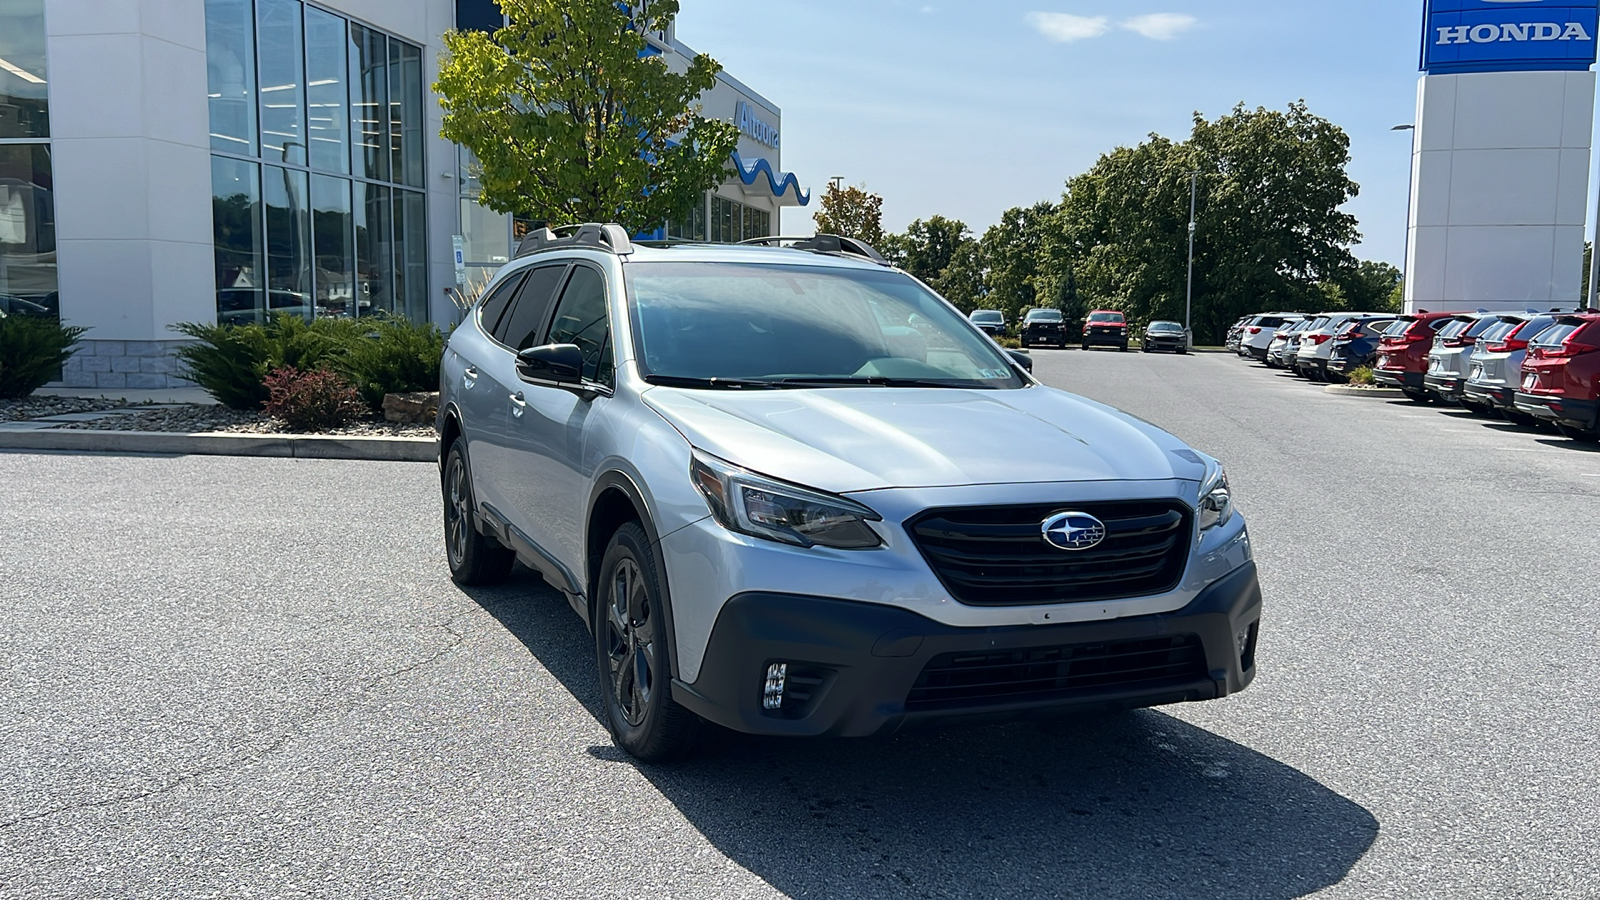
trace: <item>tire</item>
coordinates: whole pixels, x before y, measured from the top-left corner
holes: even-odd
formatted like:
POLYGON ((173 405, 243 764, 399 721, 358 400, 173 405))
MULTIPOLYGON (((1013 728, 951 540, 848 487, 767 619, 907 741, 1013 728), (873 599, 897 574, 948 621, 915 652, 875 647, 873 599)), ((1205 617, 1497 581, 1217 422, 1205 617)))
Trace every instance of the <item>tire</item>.
POLYGON ((648 536, 638 524, 630 521, 615 532, 605 552, 595 593, 594 627, 596 657, 604 700, 606 723, 617 746, 641 761, 658 762, 681 758, 693 748, 701 720, 671 698, 671 647, 668 640, 659 567, 648 536))
POLYGON ((1124 353, 1129 351, 1129 345, 1125 343, 1119 347, 1119 351, 1124 353))
POLYGON ((1425 405, 1431 402, 1431 396, 1425 391, 1407 388, 1402 390, 1406 397, 1416 403, 1425 405))
POLYGON ((1019 348, 1024 350, 1029 349, 1029 344, 1027 340, 1023 339, 1019 339, 1019 348))
POLYGON ((1087 352, 1090 348, 1090 344, 1085 343, 1081 346, 1082 351, 1087 352))
POLYGON ((476 508, 464 437, 453 442, 447 457, 441 480, 444 507, 444 536, 451 577, 458 585, 469 586, 490 585, 505 581, 515 560, 515 554, 492 537, 479 533, 474 522, 476 508))

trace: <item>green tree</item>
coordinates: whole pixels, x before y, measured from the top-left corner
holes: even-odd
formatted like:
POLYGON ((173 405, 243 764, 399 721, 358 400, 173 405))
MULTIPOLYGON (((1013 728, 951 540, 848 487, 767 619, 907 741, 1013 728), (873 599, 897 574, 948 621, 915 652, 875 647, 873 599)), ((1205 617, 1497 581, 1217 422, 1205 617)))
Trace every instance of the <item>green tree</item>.
POLYGON ((847 187, 831 184, 820 199, 818 212, 814 214, 814 222, 819 233, 836 235, 864 241, 876 249, 883 245, 887 246, 882 225, 882 196, 867 191, 864 187, 847 187))
POLYGON ((963 222, 935 215, 925 221, 919 219, 909 225, 904 235, 889 236, 886 242, 896 250, 895 262, 909 273, 931 285, 938 281, 949 268, 962 248, 973 241, 970 231, 963 222))
POLYGON ((1196 114, 1190 139, 1180 143, 1155 135, 1135 148, 1120 148, 1101 158, 1089 172, 1069 182, 1060 213, 1060 236, 1051 241, 1045 267, 1073 266, 1080 290, 1090 304, 1121 309, 1136 321, 1183 319, 1187 279, 1191 173, 1198 173, 1197 235, 1194 274, 1193 322, 1198 342, 1219 342, 1228 324, 1247 313, 1266 309, 1305 310, 1327 304, 1333 286, 1342 300, 1361 270, 1348 248, 1359 238, 1355 218, 1340 210, 1360 189, 1348 176, 1349 138, 1342 129, 1311 113, 1302 101, 1283 111, 1239 107, 1213 121, 1196 114))
POLYGON ((699 54, 682 74, 671 72, 662 57, 645 55, 644 33, 666 31, 679 9, 678 0, 653 0, 636 16, 612 0, 499 0, 511 24, 494 33, 448 31, 436 90, 445 111, 442 135, 475 153, 480 168, 481 202, 500 213, 516 212, 556 224, 615 221, 631 231, 646 231, 686 214, 703 194, 725 180, 739 134, 732 124, 703 118, 694 101, 715 85, 720 64, 699 54))
POLYGON ((1011 209, 1002 214, 1001 221, 987 230, 982 240, 982 249, 986 267, 986 284, 988 291, 988 301, 1007 313, 1009 319, 1017 319, 1023 309, 1039 305, 1043 253, 1047 243, 1047 235, 1056 225, 1056 207, 1047 201, 1028 207, 1011 209))
POLYGON ((1344 272, 1338 280, 1348 309, 1355 311, 1384 312, 1399 312, 1399 306, 1395 302, 1397 289, 1402 288, 1403 278, 1399 269, 1388 263, 1369 261, 1361 261, 1356 265, 1344 272))

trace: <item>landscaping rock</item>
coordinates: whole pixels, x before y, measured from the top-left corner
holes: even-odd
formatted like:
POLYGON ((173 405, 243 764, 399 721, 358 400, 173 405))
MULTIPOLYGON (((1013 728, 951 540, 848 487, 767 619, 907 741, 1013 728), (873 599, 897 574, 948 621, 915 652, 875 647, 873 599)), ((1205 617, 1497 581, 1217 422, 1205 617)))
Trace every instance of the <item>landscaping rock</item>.
POLYGON ((417 392, 419 393, 393 393, 385 395, 382 406, 385 419, 389 422, 401 424, 430 425, 434 422, 438 414, 440 399, 440 393, 417 392))

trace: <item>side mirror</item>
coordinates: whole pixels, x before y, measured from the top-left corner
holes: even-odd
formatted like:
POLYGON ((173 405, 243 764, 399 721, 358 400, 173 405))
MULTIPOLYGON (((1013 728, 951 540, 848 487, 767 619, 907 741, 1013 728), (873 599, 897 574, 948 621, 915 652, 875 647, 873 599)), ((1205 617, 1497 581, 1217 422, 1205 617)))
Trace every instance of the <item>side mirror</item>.
POLYGON ((529 348, 518 353, 516 366, 519 377, 529 381, 544 381, 562 384, 581 384, 584 361, 582 352, 578 346, 570 344, 556 344, 529 348))
POLYGON ((1006 349, 1005 352, 1012 361, 1031 374, 1033 371, 1033 361, 1030 355, 1014 350, 1006 349))

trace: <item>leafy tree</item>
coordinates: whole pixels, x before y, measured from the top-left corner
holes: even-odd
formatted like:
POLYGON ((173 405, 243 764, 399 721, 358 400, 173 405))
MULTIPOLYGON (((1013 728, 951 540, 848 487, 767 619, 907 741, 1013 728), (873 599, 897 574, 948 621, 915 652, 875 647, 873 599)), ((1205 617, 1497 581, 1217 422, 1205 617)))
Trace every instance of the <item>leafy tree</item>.
POLYGON ((1228 325, 1243 314, 1266 309, 1304 310, 1329 304, 1335 286, 1340 303, 1347 302, 1347 287, 1360 284, 1360 268, 1348 248, 1359 238, 1354 217, 1339 211, 1360 189, 1348 176, 1349 138, 1342 129, 1315 115, 1301 101, 1282 111, 1239 107, 1213 121, 1196 114, 1190 139, 1180 143, 1153 134, 1147 142, 1107 154, 1087 173, 1070 181, 1060 209, 1060 236, 1051 240, 1046 268, 1073 265, 1080 290, 1093 305, 1121 309, 1136 321, 1184 318, 1191 174, 1198 173, 1198 236, 1195 255, 1193 324, 1199 342, 1217 342, 1228 325))
POLYGON ((862 240, 875 248, 886 244, 882 223, 882 210, 883 198, 860 187, 845 187, 831 184, 820 199, 818 212, 813 215, 819 233, 830 234, 862 240))
POLYGON ((1399 312, 1399 306, 1395 302, 1397 289, 1402 288, 1403 280, 1401 272, 1391 264, 1371 261, 1361 261, 1338 279, 1348 309, 1355 311, 1386 312, 1399 312))
POLYGON ((662 57, 646 55, 643 33, 665 31, 680 9, 678 0, 653 0, 636 15, 613 0, 499 0, 511 24, 490 35, 474 31, 445 33, 446 53, 435 88, 445 113, 442 135, 474 152, 481 167, 482 203, 499 212, 516 212, 553 223, 617 222, 631 231, 646 231, 684 215, 725 177, 739 136, 733 124, 705 119, 693 103, 715 85, 720 64, 699 54, 682 74, 670 71, 662 57))
POLYGON ((1000 222, 988 229, 982 239, 983 258, 986 264, 986 283, 990 302, 1012 319, 1018 318, 1023 310, 1038 305, 1041 255, 1046 242, 1046 233, 1054 226, 1055 206, 1047 201, 1028 207, 1014 208, 1003 212, 1000 222))
POLYGON ((888 236, 886 242, 896 250, 896 263, 912 275, 930 284, 937 282, 950 267, 958 252, 973 240, 970 231, 963 222, 936 215, 925 221, 919 219, 909 225, 905 234, 888 236))
POLYGON ((936 280, 930 283, 933 288, 963 312, 969 314, 975 309, 986 308, 988 297, 981 245, 975 240, 968 239, 956 248, 949 264, 936 280))

